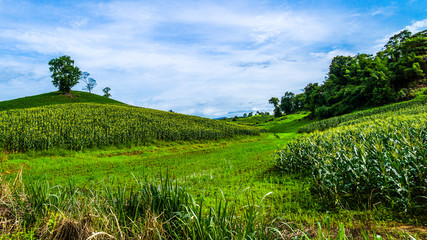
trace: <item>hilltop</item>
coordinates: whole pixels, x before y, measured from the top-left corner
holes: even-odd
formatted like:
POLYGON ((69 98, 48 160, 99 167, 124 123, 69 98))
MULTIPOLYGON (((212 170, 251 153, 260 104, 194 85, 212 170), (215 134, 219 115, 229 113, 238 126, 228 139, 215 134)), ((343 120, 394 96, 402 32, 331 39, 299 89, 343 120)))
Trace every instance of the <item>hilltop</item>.
POLYGON ((0 111, 15 109, 20 109, 38 107, 61 104, 74 103, 97 103, 104 104, 127 105, 123 103, 109 98, 86 92, 76 91, 72 91, 68 94, 64 94, 58 91, 48 93, 9 100, 0 102, 0 111))

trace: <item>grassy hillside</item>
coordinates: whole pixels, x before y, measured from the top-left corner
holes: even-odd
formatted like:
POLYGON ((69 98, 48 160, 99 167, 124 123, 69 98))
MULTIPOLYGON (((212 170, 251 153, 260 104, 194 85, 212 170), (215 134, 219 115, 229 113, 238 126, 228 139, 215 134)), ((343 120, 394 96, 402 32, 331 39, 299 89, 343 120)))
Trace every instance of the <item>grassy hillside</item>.
POLYGON ((38 95, 25 97, 6 101, 0 101, 0 111, 8 110, 13 109, 17 109, 37 107, 60 104, 73 103, 81 103, 88 102, 93 103, 108 104, 112 104, 125 105, 125 104, 115 100, 94 94, 86 92, 76 91, 72 91, 68 94, 63 94, 58 91, 38 95))
POLYGON ((294 132, 294 130, 304 126, 315 121, 304 118, 309 115, 309 112, 304 111, 293 114, 292 114, 277 118, 274 118, 274 116, 268 115, 256 115, 249 117, 243 118, 241 117, 236 119, 230 118, 221 119, 220 121, 224 121, 238 124, 242 125, 253 126, 259 127, 265 129, 269 132, 274 133, 289 133, 294 132))

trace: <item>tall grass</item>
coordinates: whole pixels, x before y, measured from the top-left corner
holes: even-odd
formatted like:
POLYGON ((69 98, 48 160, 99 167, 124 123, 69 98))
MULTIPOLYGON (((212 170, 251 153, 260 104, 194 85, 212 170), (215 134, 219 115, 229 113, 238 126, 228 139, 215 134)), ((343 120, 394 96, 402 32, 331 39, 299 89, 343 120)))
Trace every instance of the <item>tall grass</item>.
POLYGON ((22 183, 20 174, 15 181, 7 183, 1 180, 0 218, 1 225, 0 230, 1 236, 23 235, 31 233, 33 238, 52 239, 106 239, 110 238, 121 239, 273 239, 278 234, 267 226, 268 221, 263 216, 263 207, 258 203, 253 203, 249 198, 247 206, 239 207, 225 199, 218 199, 215 207, 204 207, 203 200, 197 201, 189 194, 185 188, 170 180, 167 176, 158 183, 141 181, 136 179, 137 187, 129 188, 125 186, 115 188, 106 186, 102 189, 94 191, 89 188, 79 188, 72 182, 65 186, 52 186, 47 182, 38 181, 22 183))
MULTIPOLYGON (((0 239, 134 239, 315 239, 351 239, 355 237, 362 239, 372 239, 372 234, 362 230, 361 234, 355 235, 348 233, 342 224, 335 226, 331 225, 329 218, 317 223, 317 231, 310 230, 306 231, 304 227, 282 221, 278 218, 266 218, 263 201, 270 193, 265 195, 259 202, 254 202, 248 193, 247 204, 243 206, 236 205, 233 199, 218 198, 214 207, 205 207, 203 199, 196 201, 187 191, 185 187, 180 186, 166 176, 158 183, 135 179, 137 187, 129 188, 125 186, 115 188, 106 186, 102 189, 94 191, 90 186, 78 187, 72 182, 64 186, 52 186, 47 182, 38 181, 23 183, 21 174, 17 174, 17 178, 10 182, 6 182, 0 178, 0 239)), ((239 188, 234 196, 247 193, 248 190, 239 188)), ((410 235, 403 233, 401 239, 407 239, 410 235)), ((375 239, 383 239, 375 235, 375 239)))

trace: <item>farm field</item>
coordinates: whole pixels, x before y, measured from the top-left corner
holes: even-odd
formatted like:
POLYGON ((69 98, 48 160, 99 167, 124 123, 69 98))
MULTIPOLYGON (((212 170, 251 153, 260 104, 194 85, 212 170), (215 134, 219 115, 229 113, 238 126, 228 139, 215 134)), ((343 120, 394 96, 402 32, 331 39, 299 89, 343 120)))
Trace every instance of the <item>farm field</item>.
MULTIPOLYGON (((272 120, 255 116, 250 119, 239 119, 237 122, 260 126, 270 132, 252 136, 237 136, 215 140, 210 139, 167 141, 167 139, 153 139, 145 145, 133 145, 119 144, 115 146, 100 146, 78 150, 55 148, 40 150, 31 150, 24 153, 11 150, 2 152, 1 158, 2 196, 3 206, 9 206, 6 192, 13 188, 16 177, 28 188, 26 195, 28 198, 32 190, 36 197, 46 200, 41 203, 41 213, 34 214, 40 218, 29 221, 42 230, 21 230, 14 236, 28 237, 27 233, 39 236, 55 236, 58 232, 52 224, 54 222, 63 227, 65 220, 73 219, 78 222, 82 220, 82 212, 63 214, 54 209, 64 207, 55 201, 70 189, 83 199, 98 191, 104 194, 112 193, 112 201, 118 205, 121 194, 132 196, 131 189, 141 188, 141 182, 161 186, 166 181, 171 181, 171 186, 183 186, 197 204, 190 208, 201 210, 199 220, 203 214, 210 214, 209 208, 220 210, 219 201, 225 202, 234 207, 235 214, 242 217, 242 222, 238 222, 230 231, 229 238, 250 238, 237 230, 252 226, 248 223, 251 206, 257 207, 255 220, 262 226, 254 224, 253 228, 272 229, 265 235, 254 234, 251 238, 266 239, 280 238, 311 239, 337 239, 353 238, 370 239, 378 235, 385 239, 405 239, 411 236, 421 240, 426 237, 425 219, 421 215, 380 206, 364 209, 363 204, 358 208, 351 208, 344 206, 325 206, 324 201, 312 190, 314 185, 310 175, 279 170, 277 157, 283 147, 296 145, 313 135, 331 135, 335 131, 345 131, 351 127, 350 122, 342 123, 341 130, 330 129, 322 133, 316 132, 311 135, 297 133, 300 128, 314 121, 303 119, 309 113, 304 112, 272 120)), ((137 238, 139 228, 120 212, 108 215, 110 210, 101 210, 94 206, 97 212, 86 210, 104 220, 93 220, 93 232, 105 232, 119 239, 125 231, 129 238, 137 238), (107 219, 114 219, 115 215, 121 227, 112 226, 107 219)), ((167 234, 166 227, 157 238, 177 238, 176 236, 191 236, 198 240, 210 236, 217 239, 226 238, 217 232, 211 232, 216 223, 210 223, 206 229, 192 235, 188 232, 175 232, 175 237, 167 234)), ((408 103, 415 108, 402 108, 399 115, 406 115, 406 119, 423 124, 425 105, 408 103)), ((388 112, 381 111, 381 119, 388 119, 388 112)), ((2 226, 2 232, 10 228, 8 224, 2 226)), ((191 226, 191 218, 183 225, 191 226)), ((166 210, 160 210, 159 214, 167 215, 166 210)), ((230 227, 234 221, 228 219, 230 227)), ((123 202, 123 207, 131 203, 123 202)), ((399 118, 394 121, 405 122, 399 118)), ((353 118, 354 124, 359 120, 353 118)), ((426 136, 421 133, 417 136, 426 136)))

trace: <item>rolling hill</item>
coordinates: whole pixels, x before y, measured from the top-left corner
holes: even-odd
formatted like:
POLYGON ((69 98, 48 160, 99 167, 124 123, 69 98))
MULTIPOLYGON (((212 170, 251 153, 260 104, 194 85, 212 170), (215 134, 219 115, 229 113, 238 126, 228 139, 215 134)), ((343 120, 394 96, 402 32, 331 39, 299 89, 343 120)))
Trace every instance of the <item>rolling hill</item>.
POLYGON ((127 105, 123 103, 109 98, 86 92, 76 91, 72 91, 68 94, 63 94, 57 90, 56 92, 52 92, 38 95, 31 96, 4 101, 0 101, 0 111, 8 110, 13 109, 20 109, 27 108, 40 107, 50 105, 62 104, 71 103, 95 103, 104 104, 127 105))

